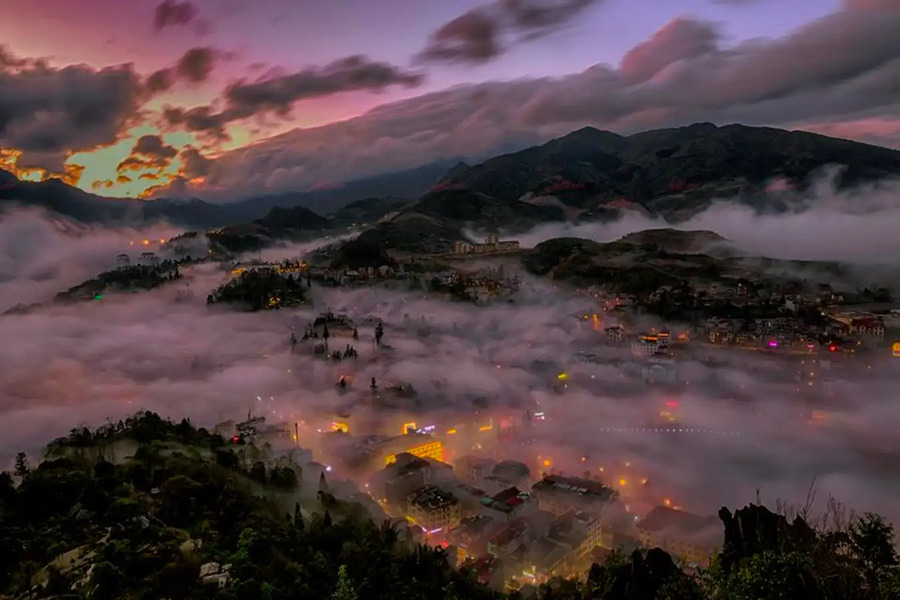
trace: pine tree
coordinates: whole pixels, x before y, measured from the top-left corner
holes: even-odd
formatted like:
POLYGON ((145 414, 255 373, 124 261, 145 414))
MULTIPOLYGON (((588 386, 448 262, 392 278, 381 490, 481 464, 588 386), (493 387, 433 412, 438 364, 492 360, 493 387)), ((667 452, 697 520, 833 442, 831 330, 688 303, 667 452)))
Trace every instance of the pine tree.
POLYGON ((331 596, 332 600, 357 600, 358 596, 347 571, 346 565, 340 565, 338 572, 338 578, 334 593, 331 596))
POLYGON ((21 477, 25 477, 29 473, 29 469, 27 457, 24 452, 18 452, 15 458, 15 464, 14 471, 15 475, 21 477))

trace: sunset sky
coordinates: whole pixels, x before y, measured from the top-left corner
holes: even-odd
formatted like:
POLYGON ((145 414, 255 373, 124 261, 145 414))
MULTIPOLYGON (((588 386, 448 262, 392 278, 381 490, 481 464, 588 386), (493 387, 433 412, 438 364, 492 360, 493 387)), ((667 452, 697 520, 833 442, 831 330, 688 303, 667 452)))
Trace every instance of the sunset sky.
POLYGON ((900 0, 499 0, 489 3, 467 0, 77 0, 0 0, 0 166, 31 180, 56 174, 86 190, 110 196, 193 195, 211 199, 303 189, 446 159, 480 157, 537 143, 587 124, 622 133, 701 121, 801 128, 900 148, 900 0))

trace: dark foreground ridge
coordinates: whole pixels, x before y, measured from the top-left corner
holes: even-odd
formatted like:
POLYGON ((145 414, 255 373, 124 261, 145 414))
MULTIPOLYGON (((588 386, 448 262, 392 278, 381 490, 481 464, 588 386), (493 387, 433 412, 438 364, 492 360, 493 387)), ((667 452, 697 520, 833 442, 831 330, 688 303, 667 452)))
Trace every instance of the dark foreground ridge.
POLYGON ((800 517, 789 519, 752 504, 734 513, 723 508, 719 515, 724 527, 724 545, 709 570, 689 575, 677 569, 671 557, 660 549, 639 550, 628 556, 614 553, 601 566, 595 564, 583 580, 553 580, 540 588, 499 594, 478 584, 470 573, 452 569, 445 551, 403 542, 394 526, 369 521, 362 507, 319 492, 319 510, 307 515, 293 499, 302 491, 302 472, 289 461, 266 465, 252 446, 236 445, 185 420, 176 424, 147 412, 94 431, 80 428, 50 444, 42 464, 30 469, 24 454, 17 457, 15 473, 0 475, 0 597, 138 599, 153 598, 230 599, 351 599, 468 600, 530 597, 561 600, 842 599, 884 600, 900 597, 900 574, 891 526, 874 514, 833 523, 819 532, 800 517))

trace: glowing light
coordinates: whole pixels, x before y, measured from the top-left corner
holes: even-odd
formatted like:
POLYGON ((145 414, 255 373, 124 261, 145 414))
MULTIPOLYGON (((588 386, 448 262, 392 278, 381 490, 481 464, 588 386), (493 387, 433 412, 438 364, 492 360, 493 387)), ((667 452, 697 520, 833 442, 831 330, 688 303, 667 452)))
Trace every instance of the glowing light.
POLYGON ((447 434, 450 435, 456 434, 457 432, 458 431, 454 428, 450 428, 452 429, 447 430, 447 434))
POLYGON ((627 481, 625 478, 621 478, 619 481, 619 485, 623 487, 627 485, 627 481))
POLYGON ((663 500, 663 503, 665 507, 670 507, 671 505, 671 500, 667 498, 663 500))
POLYGON ((674 400, 668 400, 664 402, 667 407, 677 408, 679 406, 679 402, 674 400))
POLYGON ((164 244, 165 243, 165 239, 162 238, 159 240, 160 244, 164 244))
POLYGON ((642 478, 641 480, 641 484, 643 485, 647 485, 648 481, 648 479, 646 478, 642 478))
POLYGON ((403 426, 402 432, 403 434, 407 434, 409 429, 416 430, 417 426, 415 422, 410 422, 408 423, 404 423, 403 426))
POLYGON ((900 342, 894 342, 892 345, 892 355, 895 357, 900 357, 900 342))
POLYGON ((777 341, 773 341, 775 340, 769 342, 769 347, 774 348, 778 346, 778 345, 777 341))
POLYGON ((829 351, 832 352, 836 352, 837 348, 835 344, 834 346, 833 344, 829 346, 829 351))
POLYGON ((566 381, 568 380, 568 376, 567 373, 563 372, 557 375, 557 379, 561 381, 566 381))
POLYGON ((549 467, 552 465, 552 461, 549 459, 545 459, 542 464, 543 464, 544 467, 549 467))
POLYGON ((148 239, 144 239, 143 241, 142 239, 142 245, 147 246, 151 243, 150 242, 148 239))
POLYGON ((344 433, 349 433, 349 427, 347 423, 341 422, 333 422, 331 426, 332 431, 340 431, 344 433))

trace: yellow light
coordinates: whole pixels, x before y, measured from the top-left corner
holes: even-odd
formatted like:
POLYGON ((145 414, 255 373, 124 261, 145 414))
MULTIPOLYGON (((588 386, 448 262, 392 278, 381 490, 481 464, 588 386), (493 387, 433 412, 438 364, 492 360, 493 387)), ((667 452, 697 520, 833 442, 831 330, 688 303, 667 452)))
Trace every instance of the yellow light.
POLYGON ((627 485, 627 482, 625 478, 621 478, 619 481, 620 486, 624 486, 623 487, 627 485))
POLYGON ((417 430, 417 427, 415 422, 410 422, 408 423, 404 423, 402 433, 405 434, 407 433, 409 429, 417 430))
POLYGON ((447 430, 447 434, 450 435, 456 434, 457 430, 454 428, 450 428, 452 429, 447 430))
POLYGON ((569 378, 568 377, 567 373, 564 372, 557 375, 557 379, 561 381, 565 381, 569 378))
POLYGON ((549 459, 545 459, 542 464, 543 464, 544 467, 550 467, 552 463, 553 462, 549 459))
POLYGON ((493 426, 492 424, 488 424, 490 425, 481 426, 479 429, 479 431, 484 432, 492 430, 493 426))
POLYGON ((671 500, 667 498, 663 500, 663 502, 665 507, 670 507, 671 505, 671 500))
POLYGON ((165 243, 165 239, 162 238, 158 241, 162 244, 165 243))
POLYGON ((582 463, 586 462, 586 457, 584 456, 582 456, 580 460, 581 460, 582 463))
POLYGON ((143 241, 142 239, 142 244, 146 246, 150 244, 149 240, 145 239, 143 241))
POLYGON ((894 342, 892 345, 892 355, 895 357, 900 357, 900 342, 894 342))
POLYGON ((345 433, 349 433, 349 427, 346 423, 342 422, 332 422, 332 431, 341 431, 345 433))

